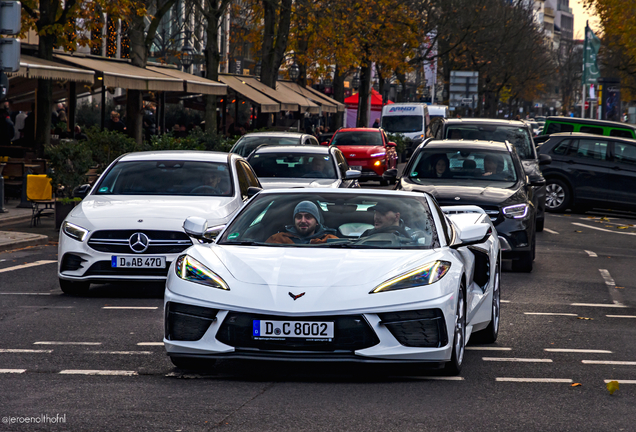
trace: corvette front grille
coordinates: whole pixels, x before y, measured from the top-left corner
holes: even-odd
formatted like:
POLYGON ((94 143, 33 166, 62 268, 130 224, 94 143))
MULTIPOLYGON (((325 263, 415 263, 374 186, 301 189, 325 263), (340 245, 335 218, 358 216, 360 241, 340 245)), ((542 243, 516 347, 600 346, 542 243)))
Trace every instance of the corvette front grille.
POLYGON ((265 350, 305 351, 336 352, 349 352, 370 347, 379 343, 378 338, 362 315, 297 317, 271 316, 245 313, 229 312, 218 331, 216 337, 220 341, 237 349, 246 348, 265 350), (257 339, 252 336, 253 320, 268 320, 283 321, 287 320, 321 322, 334 322, 334 338, 329 341, 320 341, 290 338, 283 340, 268 340, 264 338, 257 339))
POLYGON ((203 336, 211 324, 215 321, 219 310, 171 302, 167 302, 165 310, 165 337, 169 340, 192 341, 200 340, 203 336))
POLYGON ((402 345, 410 347, 419 347, 438 348, 447 345, 448 341, 447 332, 443 314, 440 309, 426 309, 419 310, 378 314, 382 322, 398 341, 402 345))
POLYGON ((139 255, 152 254, 158 254, 179 253, 186 249, 192 245, 190 238, 183 232, 173 231, 147 230, 101 230, 93 233, 88 241, 88 245, 93 249, 101 252, 112 253, 136 253, 130 248, 129 241, 130 237, 136 233, 143 233, 148 237, 149 241, 148 249, 139 255))

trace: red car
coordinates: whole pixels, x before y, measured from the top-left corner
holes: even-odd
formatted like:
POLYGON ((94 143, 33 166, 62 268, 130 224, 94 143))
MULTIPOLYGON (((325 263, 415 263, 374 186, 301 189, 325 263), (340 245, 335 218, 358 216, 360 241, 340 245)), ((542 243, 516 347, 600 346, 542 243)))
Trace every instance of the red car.
POLYGON ((391 156, 395 154, 395 143, 389 142, 384 130, 377 128, 341 128, 336 131, 329 144, 338 147, 342 152, 346 159, 350 169, 361 171, 360 181, 369 180, 379 180, 383 186, 389 183, 381 177, 387 169, 395 167, 395 160, 391 156))

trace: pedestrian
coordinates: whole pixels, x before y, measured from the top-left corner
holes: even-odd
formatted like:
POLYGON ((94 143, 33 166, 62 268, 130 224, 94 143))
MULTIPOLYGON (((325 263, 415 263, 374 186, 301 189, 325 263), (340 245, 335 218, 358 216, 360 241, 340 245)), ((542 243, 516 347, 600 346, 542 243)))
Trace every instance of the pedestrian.
POLYGON ((380 126, 380 119, 378 118, 376 118, 372 126, 374 128, 379 128, 380 126))
POLYGON ((116 111, 112 111, 111 114, 110 123, 108 127, 109 131, 114 131, 122 133, 126 133, 126 126, 120 118, 120 114, 116 111))
POLYGON ((4 106, 0 110, 0 145, 11 145, 12 141, 15 134, 14 129, 14 125, 7 110, 4 106))
POLYGON ((23 111, 20 111, 16 116, 14 128, 15 132, 13 140, 14 142, 20 139, 24 136, 25 119, 27 118, 27 113, 23 111))
POLYGON ((86 134, 82 132, 81 127, 78 125, 76 125, 74 129, 74 139, 77 141, 84 141, 88 140, 88 138, 86 134))

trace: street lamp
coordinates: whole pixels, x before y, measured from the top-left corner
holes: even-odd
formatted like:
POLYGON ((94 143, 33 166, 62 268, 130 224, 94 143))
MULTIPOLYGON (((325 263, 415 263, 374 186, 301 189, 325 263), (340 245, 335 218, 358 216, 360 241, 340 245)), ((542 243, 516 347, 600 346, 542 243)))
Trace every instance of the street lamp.
POLYGON ((184 71, 187 72, 192 64, 194 59, 194 50, 190 44, 190 36, 191 32, 186 29, 184 44, 181 50, 181 63, 184 68, 184 71))
POLYGON ((290 77, 292 81, 296 81, 299 78, 300 74, 300 69, 294 60, 294 63, 290 66, 289 73, 290 77))
POLYGON ((254 72, 256 76, 260 76, 261 74, 262 68, 262 64, 260 60, 256 63, 255 70, 254 72))
POLYGON ((358 90, 360 88, 361 84, 361 82, 360 77, 358 72, 356 72, 353 78, 352 83, 354 90, 358 90))

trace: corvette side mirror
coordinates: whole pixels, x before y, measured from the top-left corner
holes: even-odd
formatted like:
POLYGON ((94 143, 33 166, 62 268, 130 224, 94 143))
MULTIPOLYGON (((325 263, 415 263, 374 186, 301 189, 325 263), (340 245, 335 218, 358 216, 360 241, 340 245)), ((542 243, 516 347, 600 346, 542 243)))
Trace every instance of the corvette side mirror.
POLYGON ((480 223, 470 226, 466 226, 462 228, 459 234, 459 241, 451 246, 453 248, 468 246, 481 243, 487 241, 492 232, 491 224, 484 223, 480 223))

